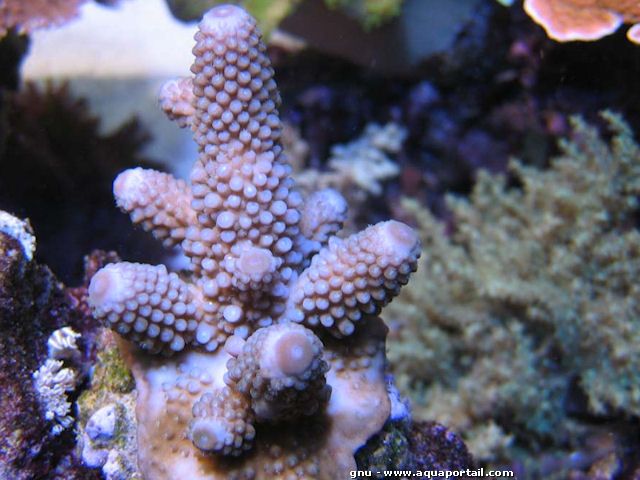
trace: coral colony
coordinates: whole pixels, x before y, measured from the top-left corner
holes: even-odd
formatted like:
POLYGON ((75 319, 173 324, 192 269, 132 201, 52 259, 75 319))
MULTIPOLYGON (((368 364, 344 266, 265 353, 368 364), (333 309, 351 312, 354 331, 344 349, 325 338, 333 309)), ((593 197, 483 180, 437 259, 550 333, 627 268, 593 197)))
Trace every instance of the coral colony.
POLYGON ((614 32, 624 23, 632 24, 627 33, 628 39, 635 43, 640 43, 640 3, 636 0, 525 0, 524 7, 527 13, 539 24, 544 28, 549 36, 557 41, 594 40, 601 38, 614 32))
POLYGON ((356 468, 354 454, 390 417, 391 403, 385 379, 385 327, 377 313, 396 295, 415 269, 421 246, 414 230, 397 221, 382 222, 346 238, 335 237, 346 214, 346 202, 335 190, 322 190, 304 199, 294 191, 289 166, 280 146, 281 125, 277 110, 280 100, 272 69, 254 19, 239 7, 227 5, 210 9, 198 26, 191 78, 169 82, 161 91, 161 107, 181 126, 191 128, 200 153, 191 173, 191 185, 160 172, 138 168, 122 172, 113 184, 117 205, 167 246, 179 245, 191 261, 191 275, 170 274, 165 267, 120 262, 103 267, 92 279, 89 292, 93 314, 124 338, 121 346, 136 378, 139 468, 147 479, 308 478, 348 478, 348 471, 356 468))

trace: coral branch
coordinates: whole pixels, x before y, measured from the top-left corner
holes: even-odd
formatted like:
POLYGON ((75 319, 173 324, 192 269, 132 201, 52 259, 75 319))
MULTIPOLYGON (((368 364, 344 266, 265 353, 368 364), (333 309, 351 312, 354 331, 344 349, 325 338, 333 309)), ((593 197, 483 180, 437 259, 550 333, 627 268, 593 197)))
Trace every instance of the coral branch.
POLYGON ((161 89, 159 95, 160 106, 170 119, 175 121, 182 128, 191 127, 195 113, 193 87, 193 80, 190 78, 179 78, 181 79, 172 80, 164 84, 161 89))
POLYGON ((117 205, 125 212, 129 213, 133 223, 140 224, 147 231, 151 231, 155 238, 161 240, 166 247, 178 245, 184 240, 187 227, 195 222, 195 212, 191 207, 192 195, 189 187, 184 181, 175 179, 169 174, 147 169, 137 168, 124 171, 114 181, 113 190, 117 205))
POLYGON ((90 303, 96 317, 104 320, 106 324, 123 336, 138 343, 140 347, 151 352, 165 351, 167 353, 184 350, 186 344, 193 342, 197 323, 198 298, 190 285, 181 280, 175 273, 168 273, 164 265, 152 266, 128 263, 110 264, 100 270, 92 279, 89 290, 90 303))
POLYGON ((356 323, 368 315, 376 315, 398 293, 401 286, 407 283, 409 274, 415 270, 420 247, 417 235, 407 226, 397 221, 388 221, 371 227, 344 240, 333 237, 328 244, 312 261, 310 266, 300 277, 293 288, 293 292, 289 300, 287 315, 293 321, 302 322, 311 327, 326 327, 335 337, 348 336, 354 332, 356 323))
POLYGON ((191 422, 187 433, 188 437, 198 449, 207 452, 213 452, 227 455, 238 456, 252 447, 252 441, 255 435, 255 430, 253 426, 253 417, 247 399, 242 395, 228 388, 224 388, 216 395, 209 393, 204 394, 193 406, 193 414, 194 418, 191 422))
POLYGON ((241 353, 227 363, 228 372, 225 378, 226 383, 239 392, 251 399, 251 408, 260 420, 276 420, 284 418, 294 418, 304 415, 312 415, 327 401, 331 390, 326 384, 325 374, 328 369, 327 363, 322 360, 323 346, 319 339, 309 330, 298 325, 282 324, 259 330, 251 336, 245 344, 241 353))

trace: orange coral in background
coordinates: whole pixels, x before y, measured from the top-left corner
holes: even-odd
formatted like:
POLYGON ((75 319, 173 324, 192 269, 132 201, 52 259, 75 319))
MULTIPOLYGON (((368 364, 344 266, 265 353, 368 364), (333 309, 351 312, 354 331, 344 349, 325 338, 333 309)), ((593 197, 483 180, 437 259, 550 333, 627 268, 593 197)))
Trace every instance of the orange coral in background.
POLYGON ((16 28, 21 33, 28 33, 36 29, 61 24, 76 16, 79 8, 79 6, 87 0, 0 0, 0 39, 5 35, 10 28, 16 28))
POLYGON ((634 24, 627 32, 628 39, 635 43, 640 43, 640 1, 636 0, 525 0, 524 7, 527 13, 546 30, 549 37, 559 41, 588 40, 595 40, 612 33, 624 23, 634 24))

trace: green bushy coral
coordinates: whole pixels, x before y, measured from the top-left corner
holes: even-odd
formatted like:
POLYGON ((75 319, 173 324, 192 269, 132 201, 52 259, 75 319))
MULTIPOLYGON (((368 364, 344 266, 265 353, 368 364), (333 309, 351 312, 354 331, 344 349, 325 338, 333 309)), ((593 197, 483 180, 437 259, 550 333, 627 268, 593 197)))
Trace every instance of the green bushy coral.
MULTIPOLYGON (((218 4, 227 3, 233 3, 240 4, 257 19, 262 30, 266 35, 272 30, 300 4, 302 0, 166 0, 174 15, 183 20, 195 20, 200 18, 203 12, 218 4)), ((366 29, 377 27, 400 14, 403 0, 324 0, 326 5, 330 8, 338 8, 356 17, 366 29)))
POLYGON ((241 5, 257 19, 264 34, 268 34, 272 30, 277 27, 279 23, 291 13, 301 0, 167 0, 168 5, 173 14, 179 19, 189 21, 199 20, 204 12, 216 5, 227 3, 233 3, 241 5))
POLYGON ((567 415, 568 406, 584 397, 589 415, 640 415, 640 234, 637 228, 640 187, 640 152, 627 125, 615 114, 603 113, 612 137, 610 143, 602 139, 596 129, 574 118, 572 140, 560 142, 562 154, 544 171, 511 163, 517 186, 508 186, 505 177, 480 173, 470 199, 449 198, 455 231, 449 236, 443 224, 412 200, 404 201, 405 208, 414 214, 422 232, 424 251, 416 278, 384 315, 395 323, 390 357, 401 382, 413 395, 417 414, 453 426, 463 431, 475 456, 488 461, 512 456, 515 448, 525 448, 531 453, 542 450, 543 446, 578 446, 584 426, 567 415))
POLYGON ((363 25, 368 29, 377 27, 400 14, 403 0, 325 0, 325 3, 331 8, 341 8, 356 15, 363 25))

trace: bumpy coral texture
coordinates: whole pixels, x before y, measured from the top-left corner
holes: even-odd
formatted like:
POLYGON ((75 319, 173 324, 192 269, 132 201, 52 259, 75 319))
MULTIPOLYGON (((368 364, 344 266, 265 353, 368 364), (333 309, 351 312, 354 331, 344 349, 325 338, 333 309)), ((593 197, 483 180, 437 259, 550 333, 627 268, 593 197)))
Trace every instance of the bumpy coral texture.
POLYGON ((128 341, 122 343, 136 379, 138 391, 138 443, 140 472, 148 479, 291 478, 348 478, 348 470, 355 469, 354 452, 379 430, 390 415, 390 401, 386 390, 384 344, 387 329, 376 314, 399 290, 416 266, 420 248, 417 234, 399 221, 382 222, 346 239, 335 237, 346 214, 346 203, 336 191, 324 190, 304 200, 294 189, 289 166, 280 145, 281 125, 277 110, 280 100, 269 61, 254 20, 242 8, 226 5, 206 12, 197 32, 192 77, 171 82, 161 90, 161 107, 182 126, 190 126, 200 153, 191 173, 191 185, 151 170, 135 169, 122 172, 113 185, 118 206, 168 246, 179 245, 191 261, 191 273, 180 276, 161 266, 120 263, 109 265, 94 276, 89 292, 95 315, 128 341))
POLYGON ((524 7, 528 14, 538 23, 544 27, 549 37, 559 41, 586 40, 596 40, 614 32, 624 23, 634 24, 627 32, 628 39, 635 43, 640 43, 640 4, 635 0, 525 0, 524 7))
POLYGON ((640 235, 637 226, 640 185, 640 152, 627 125, 617 116, 605 114, 612 138, 611 144, 601 139, 597 130, 574 118, 572 141, 561 142, 562 156, 553 160, 549 169, 542 171, 515 163, 511 166, 521 188, 508 187, 503 176, 480 175, 470 200, 450 199, 455 232, 451 235, 427 210, 410 200, 404 206, 416 214, 426 254, 421 261, 420 274, 385 313, 398 323, 397 342, 391 342, 389 355, 402 386, 415 393, 415 416, 436 419, 462 432, 473 455, 484 461, 511 459, 525 451, 532 456, 549 447, 555 455, 562 448, 584 448, 590 429, 578 419, 640 414, 640 357, 636 354, 640 338, 640 290, 640 235))

